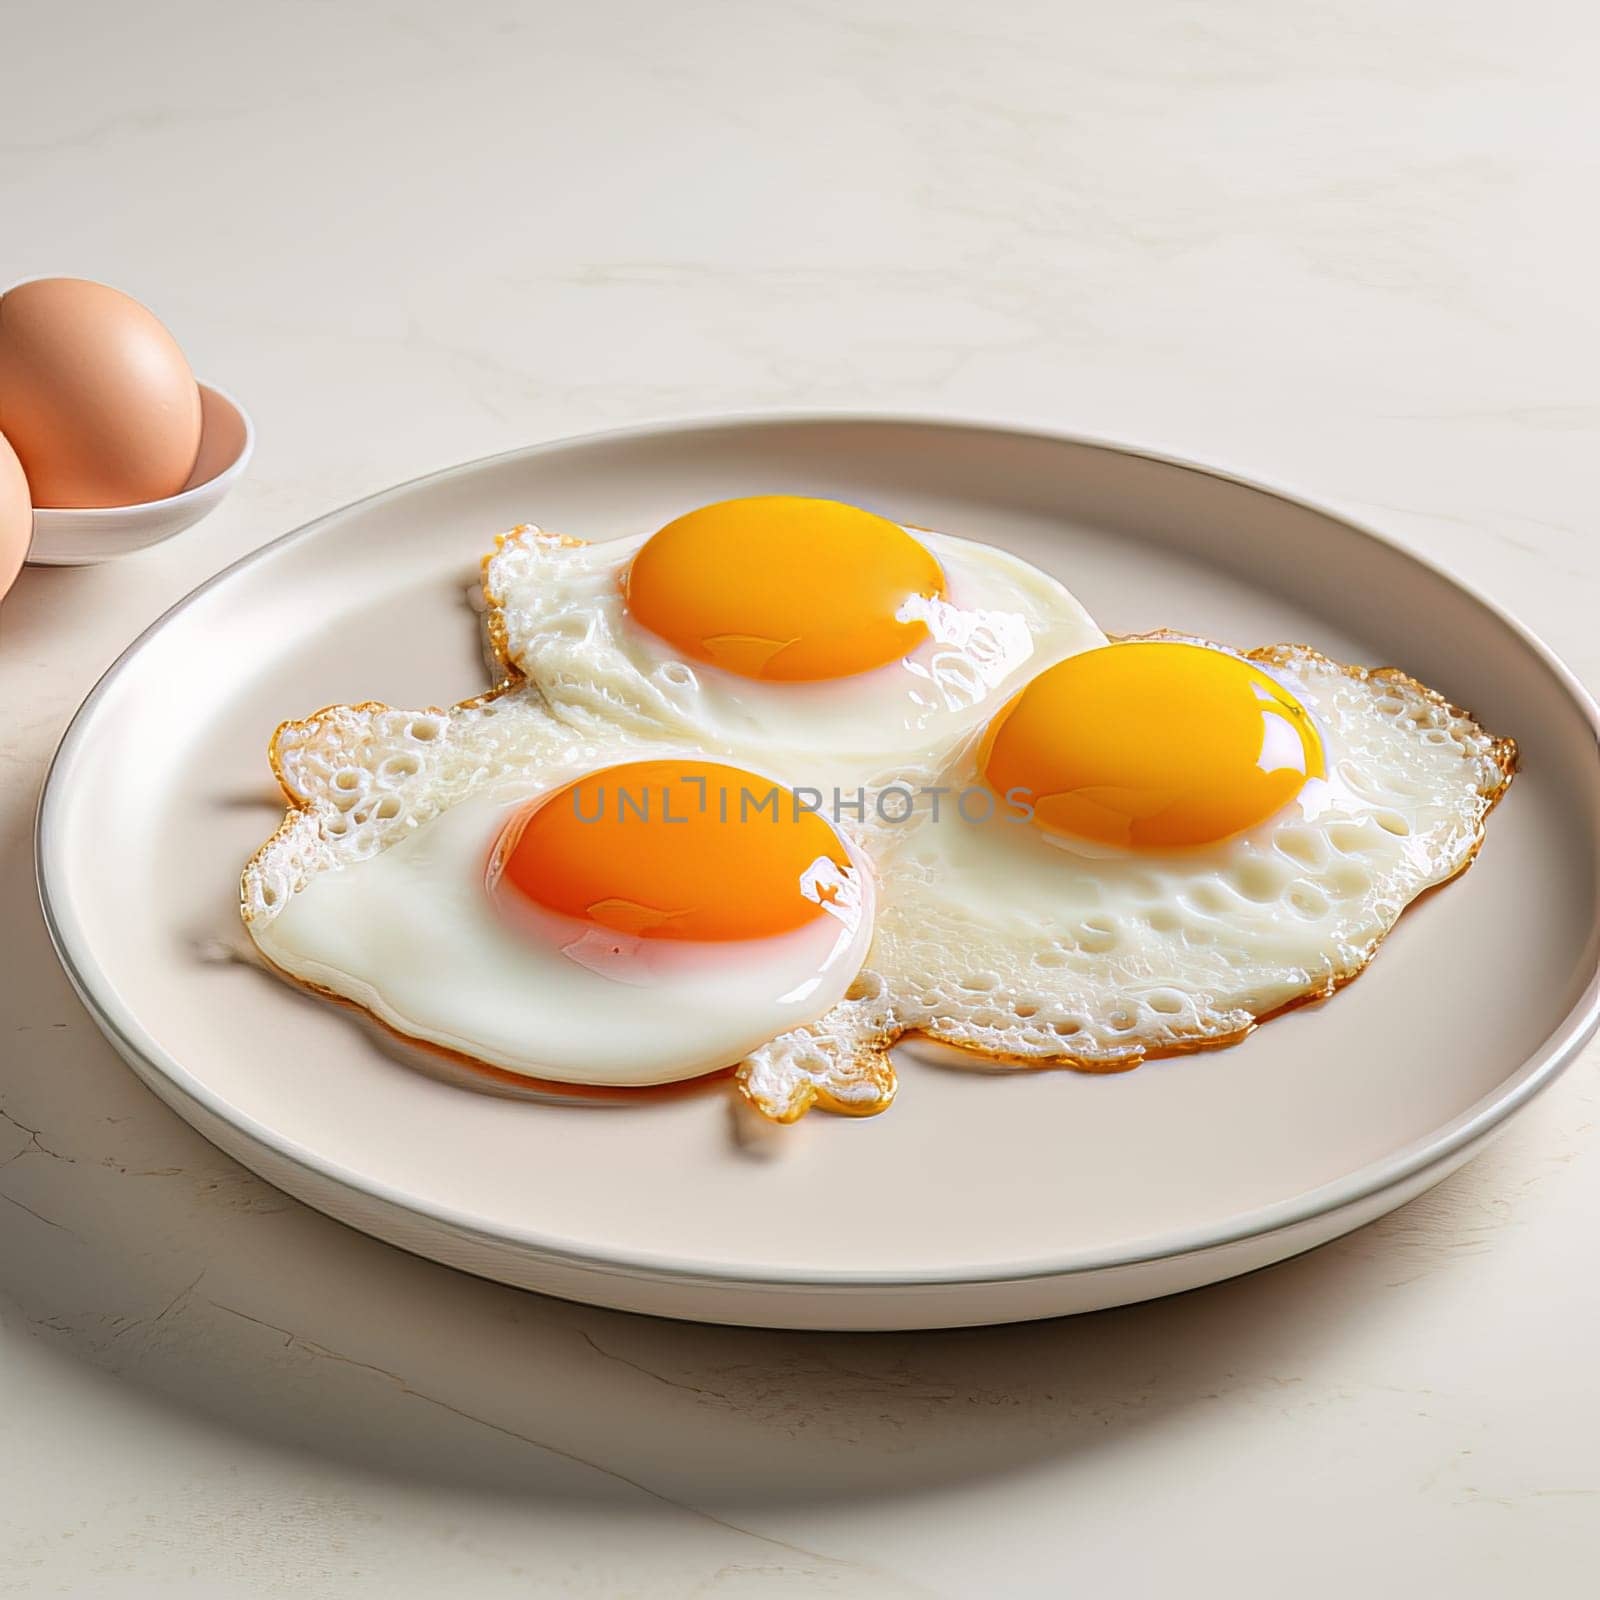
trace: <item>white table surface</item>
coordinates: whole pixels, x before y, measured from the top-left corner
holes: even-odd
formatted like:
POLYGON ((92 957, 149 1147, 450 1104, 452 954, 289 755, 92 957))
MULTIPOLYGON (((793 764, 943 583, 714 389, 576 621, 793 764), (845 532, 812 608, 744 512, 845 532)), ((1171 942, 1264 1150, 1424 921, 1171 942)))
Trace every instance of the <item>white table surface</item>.
POLYGON ((1042 422, 1151 443, 1287 484, 1344 507, 1493 593, 1599 684, 1600 325, 1595 318, 1600 41, 1586 0, 959 4, 949 0, 526 4, 12 4, 0 22, 0 281, 54 272, 106 278, 153 305, 206 375, 251 407, 261 435, 253 472, 216 517, 161 549, 93 570, 28 570, 0 614, 0 1593, 197 1595, 907 1595, 1438 1592, 1588 1593, 1600 1544, 1600 1279, 1594 1269, 1600 1174, 1592 1052, 1471 1167, 1413 1206, 1308 1258, 1177 1300, 1059 1323, 928 1336, 803 1336, 672 1325, 545 1300, 458 1276, 352 1233, 289 1200, 215 1152, 135 1082, 96 1033, 51 958, 33 897, 30 826, 45 763, 72 709, 131 636, 204 576, 321 510, 461 458, 624 421, 783 404, 886 408, 1042 422))

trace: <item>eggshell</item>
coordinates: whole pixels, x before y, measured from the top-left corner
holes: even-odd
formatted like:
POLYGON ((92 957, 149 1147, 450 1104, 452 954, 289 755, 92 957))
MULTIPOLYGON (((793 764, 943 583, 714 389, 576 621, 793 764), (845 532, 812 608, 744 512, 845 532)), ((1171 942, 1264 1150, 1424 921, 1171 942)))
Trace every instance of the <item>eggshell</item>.
POLYGON ((199 389, 185 357, 163 325, 142 305, 113 288, 86 280, 55 278, 23 283, 0 298, 0 424, 25 471, 35 507, 97 507, 130 505, 163 498, 182 490, 195 464, 202 432, 199 389))
POLYGON ((0 434, 0 598, 8 591, 23 563, 31 541, 33 518, 28 483, 15 452, 5 437, 0 434))

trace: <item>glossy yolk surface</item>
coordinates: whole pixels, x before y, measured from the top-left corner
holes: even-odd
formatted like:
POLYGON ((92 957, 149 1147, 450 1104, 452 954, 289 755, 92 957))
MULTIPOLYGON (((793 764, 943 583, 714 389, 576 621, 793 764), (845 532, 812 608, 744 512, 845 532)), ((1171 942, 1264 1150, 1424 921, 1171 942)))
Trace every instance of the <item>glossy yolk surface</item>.
POLYGON ((1325 773, 1321 741, 1305 708, 1275 680, 1247 661, 1203 646, 1163 641, 1136 641, 1091 650, 1065 660, 1036 677, 992 723, 980 752, 980 771, 999 795, 1020 789, 1035 808, 1032 821, 1047 831, 1123 847, 1157 849, 1211 843, 1253 827, 1292 801, 1308 779, 1325 773))
POLYGON ((928 636, 924 622, 901 617, 909 599, 943 594, 943 573, 933 554, 896 523, 839 502, 788 496, 765 496, 725 501, 689 513, 665 526, 638 551, 625 578, 625 602, 634 618, 690 658, 750 678, 791 681, 843 678, 882 666, 908 655, 928 636))
POLYGON ((764 777, 713 762, 658 760, 623 764, 595 772, 532 803, 506 827, 490 861, 491 893, 523 897, 541 908, 635 937, 703 941, 743 940, 790 932, 825 914, 839 876, 851 870, 850 859, 834 830, 820 815, 800 809, 792 792, 764 777))

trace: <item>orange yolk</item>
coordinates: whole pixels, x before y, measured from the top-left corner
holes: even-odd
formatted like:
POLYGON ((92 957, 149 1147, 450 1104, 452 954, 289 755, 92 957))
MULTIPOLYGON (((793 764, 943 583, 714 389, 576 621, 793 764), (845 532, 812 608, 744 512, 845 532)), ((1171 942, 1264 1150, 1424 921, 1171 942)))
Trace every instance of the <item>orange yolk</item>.
POLYGON ((530 804, 505 828, 491 860, 490 883, 495 894, 515 893, 544 909, 638 938, 706 941, 745 940, 791 932, 822 916, 851 860, 831 826, 816 813, 800 809, 793 793, 770 780, 730 766, 691 760, 657 760, 628 763, 597 771, 530 804))
POLYGON ((692 659, 750 678, 797 681, 843 678, 886 665, 911 653, 927 636, 926 623, 905 615, 907 601, 943 595, 943 572, 932 553, 896 523, 842 503, 786 495, 727 500, 689 513, 661 528, 637 553, 625 578, 625 602, 636 620, 692 659))
POLYGON ((1307 780, 1325 774, 1321 741, 1305 708, 1275 680, 1247 661, 1204 646, 1162 641, 1137 641, 1090 650, 1062 661, 1033 680, 990 725, 980 755, 980 769, 988 785, 1003 796, 1020 789, 1034 807, 1033 822, 1047 831, 1118 846, 1153 849, 1209 844, 1249 829, 1293 801, 1307 780))

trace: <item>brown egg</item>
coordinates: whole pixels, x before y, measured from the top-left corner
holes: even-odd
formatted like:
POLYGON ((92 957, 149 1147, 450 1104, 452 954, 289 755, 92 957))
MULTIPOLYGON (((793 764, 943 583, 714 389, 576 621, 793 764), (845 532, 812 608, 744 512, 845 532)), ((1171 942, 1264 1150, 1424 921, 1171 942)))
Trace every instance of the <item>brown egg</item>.
POLYGON ((86 280, 58 278, 23 283, 0 298, 0 428, 23 465, 35 507, 102 507, 134 504, 163 498, 182 489, 195 463, 200 444, 201 406, 197 384, 185 357, 163 325, 142 305, 113 288, 86 280))
POLYGON ((6 594, 23 564, 31 539, 33 517, 28 485, 20 462, 4 435, 0 435, 0 598, 6 594))

